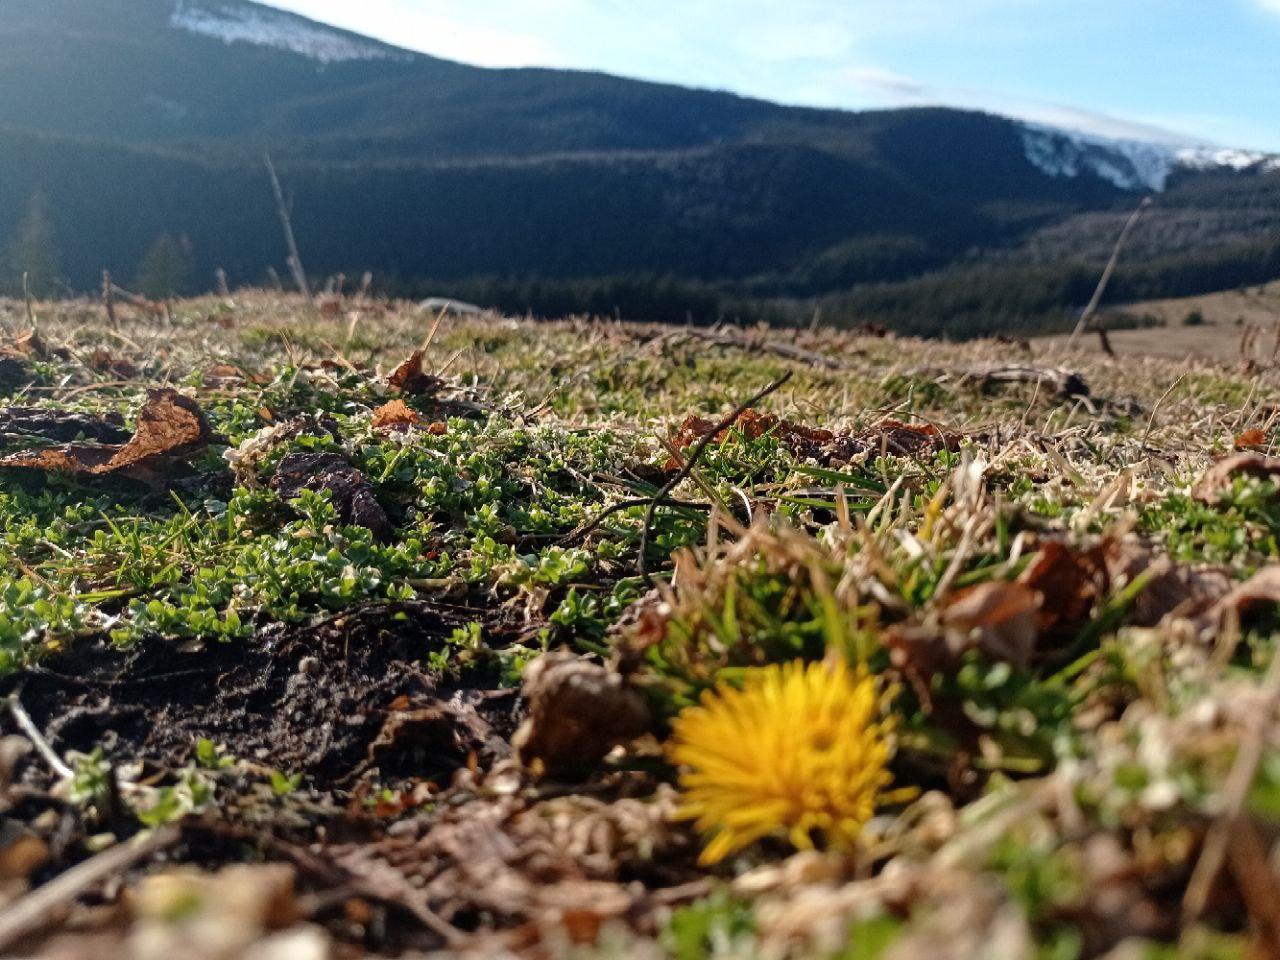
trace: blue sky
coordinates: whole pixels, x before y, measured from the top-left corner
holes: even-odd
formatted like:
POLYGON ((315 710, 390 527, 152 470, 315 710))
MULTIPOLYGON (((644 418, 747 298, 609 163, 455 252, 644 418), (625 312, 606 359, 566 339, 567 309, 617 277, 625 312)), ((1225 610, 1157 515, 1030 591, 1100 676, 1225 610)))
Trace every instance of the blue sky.
POLYGON ((488 66, 552 66, 601 70, 629 76, 730 90, 789 103, 858 108, 940 103, 986 109, 1118 136, 1135 135, 1280 151, 1280 0, 784 0, 337 0, 270 0, 271 4, 426 53, 488 66))

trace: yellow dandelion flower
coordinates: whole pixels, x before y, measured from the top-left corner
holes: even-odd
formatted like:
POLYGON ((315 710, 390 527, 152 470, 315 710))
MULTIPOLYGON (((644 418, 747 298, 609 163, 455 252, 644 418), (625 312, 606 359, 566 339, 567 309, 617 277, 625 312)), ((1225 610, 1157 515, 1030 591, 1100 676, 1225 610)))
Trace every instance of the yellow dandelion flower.
POLYGON ((863 670, 853 671, 844 664, 795 662, 750 670, 740 690, 725 684, 704 694, 700 704, 684 710, 674 722, 669 756, 685 769, 679 780, 684 792, 679 816, 696 821, 696 827, 711 838, 700 859, 707 866, 766 836, 783 835, 798 849, 812 849, 817 834, 832 848, 850 851, 892 779, 886 767, 893 752, 889 724, 878 720, 880 698, 876 681, 863 670))

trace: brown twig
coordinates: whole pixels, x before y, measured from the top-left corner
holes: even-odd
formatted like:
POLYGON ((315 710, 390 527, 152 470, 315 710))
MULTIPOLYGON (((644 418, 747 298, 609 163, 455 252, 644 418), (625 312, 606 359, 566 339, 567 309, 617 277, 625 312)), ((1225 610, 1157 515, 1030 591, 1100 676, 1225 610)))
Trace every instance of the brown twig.
POLYGON ((102 291, 103 300, 108 320, 111 326, 115 328, 118 325, 114 302, 114 286, 109 270, 104 269, 102 274, 103 278, 102 291))
POLYGON ((23 271, 22 278, 22 288, 24 299, 27 322, 31 329, 35 331, 37 324, 33 304, 33 298, 30 290, 29 275, 29 271, 23 271))
POLYGON ((286 244, 289 266, 296 284, 303 295, 310 302, 313 298, 301 259, 291 221, 290 212, 270 154, 265 152, 264 159, 269 176, 286 244))
MULTIPOLYGON (((1127 220, 1117 239, 1110 257, 1092 297, 1082 313, 1068 341, 1068 348, 1073 347, 1081 333, 1087 329, 1100 304, 1117 265, 1124 246, 1130 234, 1143 214, 1155 201, 1149 196, 1144 198, 1138 207, 1127 220)), ((1101 336, 1105 350, 1110 354, 1109 343, 1102 331, 1101 336)))
POLYGON ((650 530, 656 509, 680 483, 690 475, 708 446, 720 433, 735 424, 744 412, 786 384, 793 376, 793 372, 788 372, 738 405, 733 411, 710 429, 693 447, 684 464, 674 476, 667 481, 649 501, 641 530, 637 571, 642 578, 647 576, 646 555, 650 530))
POLYGON ((791 360, 805 363, 812 366, 830 370, 842 369, 843 365, 837 360, 827 355, 805 350, 794 345, 766 339, 762 336, 754 339, 746 336, 738 336, 723 330, 688 327, 682 331, 685 335, 719 345, 741 349, 748 352, 769 353, 791 360))

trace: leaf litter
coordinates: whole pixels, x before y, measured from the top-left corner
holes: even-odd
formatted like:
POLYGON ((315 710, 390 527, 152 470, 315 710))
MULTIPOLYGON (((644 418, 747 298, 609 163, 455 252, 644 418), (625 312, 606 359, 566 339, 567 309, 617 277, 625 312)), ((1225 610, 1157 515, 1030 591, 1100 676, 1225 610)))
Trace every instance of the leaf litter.
MULTIPOLYGON (((798 349, 772 349, 787 333, 757 330, 760 349, 703 353, 698 340, 583 320, 536 324, 482 316, 443 324, 384 381, 371 374, 422 339, 417 314, 394 303, 377 310, 377 337, 266 293, 175 305, 174 329, 124 312, 128 345, 95 360, 93 332, 51 306, 40 333, 9 348, 24 398, 0 413, 8 470, 0 480, 0 537, 16 562, 0 588, 0 647, 9 719, 0 748, 0 949, 46 956, 309 956, 360 955, 811 957, 1265 957, 1274 942, 1268 905, 1280 811, 1280 746, 1269 676, 1278 637, 1280 522, 1265 434, 1226 430, 1280 400, 1280 384, 1226 370, 1142 359, 1038 368, 1019 344, 942 345, 813 330, 798 349), (803 838, 769 821, 778 783, 797 783, 785 750, 755 759, 752 775, 700 761, 697 776, 742 795, 760 834, 712 870, 698 864, 708 841, 681 813, 691 782, 669 752, 672 723, 778 667, 843 663, 876 677, 878 728, 893 738, 892 785, 844 848, 822 824, 823 794, 803 838), (791 386, 703 442, 746 383, 770 382, 795 368, 791 386), (178 385, 147 388, 137 371, 195 370, 178 385), (109 485, 115 479, 143 480, 152 494, 109 485), (1218 836, 1229 837, 1221 869, 1211 869, 1218 836), (660 513, 645 508, 676 474, 660 513), (640 548, 652 577, 634 576, 640 548)), ((810 760, 831 747, 818 721, 769 729, 810 760)))

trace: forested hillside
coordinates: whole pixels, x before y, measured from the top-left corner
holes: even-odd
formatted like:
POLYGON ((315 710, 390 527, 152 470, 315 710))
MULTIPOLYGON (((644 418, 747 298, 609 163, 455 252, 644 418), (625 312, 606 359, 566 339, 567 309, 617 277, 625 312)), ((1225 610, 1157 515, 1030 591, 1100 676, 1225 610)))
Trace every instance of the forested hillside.
MULTIPOLYGON (((1142 195, 1140 169, 1122 152, 1108 153, 1104 171, 1053 176, 1042 151, 1033 160, 1026 127, 1001 117, 938 109, 853 113, 791 108, 725 94, 567 71, 480 69, 404 51, 251 3, 174 0, 9 0, 0 40, 0 282, 16 293, 23 271, 40 292, 89 290, 105 268, 154 297, 208 289, 218 267, 235 283, 261 283, 271 265, 282 273, 283 250, 262 154, 271 151, 286 185, 306 265, 314 276, 371 272, 389 293, 462 295, 513 311, 555 314, 580 310, 706 322, 722 315, 806 320, 818 305, 831 322, 870 320, 925 333, 963 335, 994 327, 1060 325, 1086 298, 1120 223, 1142 195)), ((1117 283, 1117 294, 1148 297, 1194 293, 1279 277, 1280 175, 1258 170, 1176 173, 1135 240, 1117 283)))

